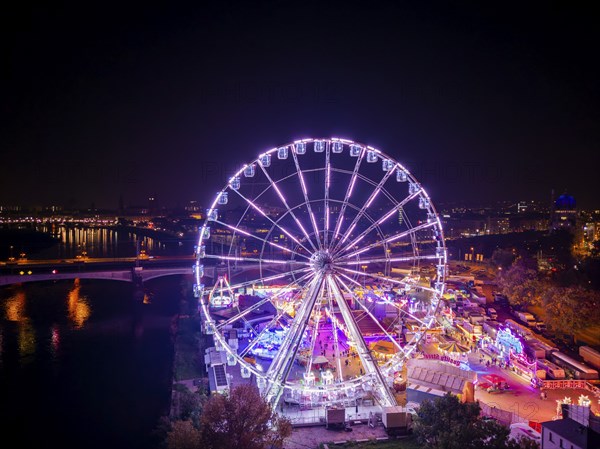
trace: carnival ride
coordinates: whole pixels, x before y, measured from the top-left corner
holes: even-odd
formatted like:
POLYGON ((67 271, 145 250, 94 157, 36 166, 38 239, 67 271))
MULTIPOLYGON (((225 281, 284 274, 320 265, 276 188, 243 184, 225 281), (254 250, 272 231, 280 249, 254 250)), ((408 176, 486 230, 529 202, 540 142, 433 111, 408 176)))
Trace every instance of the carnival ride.
POLYGON ((208 209, 200 231, 196 254, 194 291, 198 298, 205 332, 213 335, 217 350, 225 351, 228 365, 239 366, 242 377, 254 379, 268 401, 275 407, 281 400, 307 401, 313 406, 340 404, 367 394, 382 406, 396 405, 393 387, 406 359, 412 355, 428 329, 435 325, 445 285, 447 257, 440 219, 428 195, 416 178, 401 164, 377 148, 344 139, 328 138, 299 140, 267 151, 239 169, 219 192, 208 209), (215 291, 238 297, 226 310, 215 306, 215 291), (422 265, 433 267, 435 275, 425 280, 417 275, 422 265), (379 347, 379 357, 373 350, 379 347))

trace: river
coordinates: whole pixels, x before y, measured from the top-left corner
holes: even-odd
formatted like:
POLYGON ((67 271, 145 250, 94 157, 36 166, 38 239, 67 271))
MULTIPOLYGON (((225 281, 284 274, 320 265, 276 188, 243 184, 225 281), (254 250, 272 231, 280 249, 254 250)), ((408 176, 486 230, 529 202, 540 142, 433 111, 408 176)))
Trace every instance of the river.
POLYGON ((15 447, 36 447, 136 449, 157 447, 153 431, 160 417, 168 414, 172 379, 173 345, 171 328, 182 299, 190 292, 189 278, 185 276, 172 276, 149 281, 145 286, 144 301, 137 301, 133 284, 115 281, 80 280, 26 283, 0 288, 0 424, 4 441, 14 437, 15 447))

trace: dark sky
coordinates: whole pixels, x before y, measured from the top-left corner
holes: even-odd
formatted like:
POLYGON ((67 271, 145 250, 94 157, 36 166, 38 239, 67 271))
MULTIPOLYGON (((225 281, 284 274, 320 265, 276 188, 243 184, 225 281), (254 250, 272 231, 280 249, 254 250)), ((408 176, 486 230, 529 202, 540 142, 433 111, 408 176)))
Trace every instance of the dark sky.
POLYGON ((0 129, 0 205, 71 205, 116 208, 121 194, 128 205, 143 205, 150 194, 156 194, 161 204, 173 205, 195 199, 205 203, 224 185, 226 175, 262 151, 301 137, 340 136, 370 144, 392 155, 410 169, 429 191, 434 203, 532 199, 549 200, 551 191, 572 193, 581 207, 600 207, 598 165, 600 136, 599 15, 581 2, 383 2, 247 2, 217 1, 212 4, 171 2, 162 6, 105 2, 37 5, 31 2, 2 12, 2 113, 0 129))

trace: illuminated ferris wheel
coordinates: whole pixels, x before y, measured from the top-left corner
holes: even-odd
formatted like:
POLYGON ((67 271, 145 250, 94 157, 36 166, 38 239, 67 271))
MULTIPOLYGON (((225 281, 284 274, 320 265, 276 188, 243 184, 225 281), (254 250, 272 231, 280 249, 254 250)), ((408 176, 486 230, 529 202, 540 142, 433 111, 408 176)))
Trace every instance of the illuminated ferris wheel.
POLYGON ((217 350, 223 352, 229 366, 244 378, 253 380, 273 406, 282 401, 315 405, 336 404, 368 396, 383 406, 396 404, 394 389, 404 363, 428 330, 437 325, 436 318, 445 283, 447 256, 440 219, 427 193, 413 175, 401 164, 378 149, 345 139, 325 138, 300 140, 266 151, 237 171, 217 195, 207 211, 196 248, 195 293, 199 300, 205 332, 213 335, 217 350))

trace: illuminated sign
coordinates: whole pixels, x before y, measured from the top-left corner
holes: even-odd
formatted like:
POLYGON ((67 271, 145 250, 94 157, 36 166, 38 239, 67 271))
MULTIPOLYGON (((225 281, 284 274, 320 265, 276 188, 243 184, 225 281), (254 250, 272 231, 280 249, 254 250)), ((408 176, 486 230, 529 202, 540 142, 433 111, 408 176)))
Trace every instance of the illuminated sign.
POLYGON ((521 342, 518 337, 512 334, 511 330, 507 328, 508 329, 502 329, 497 332, 496 341, 496 346, 503 349, 503 351, 507 352, 511 351, 516 354, 521 354, 523 351, 523 346, 521 342))

